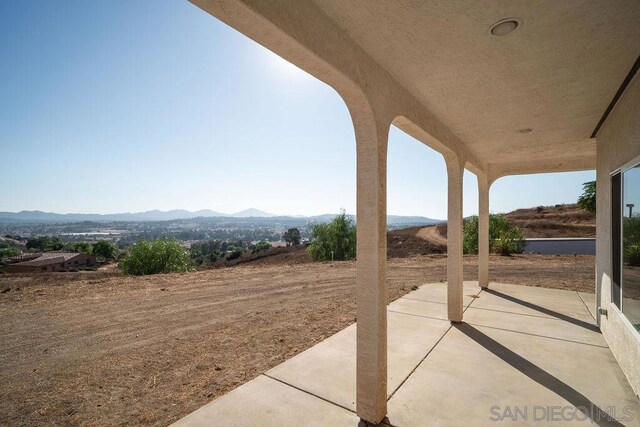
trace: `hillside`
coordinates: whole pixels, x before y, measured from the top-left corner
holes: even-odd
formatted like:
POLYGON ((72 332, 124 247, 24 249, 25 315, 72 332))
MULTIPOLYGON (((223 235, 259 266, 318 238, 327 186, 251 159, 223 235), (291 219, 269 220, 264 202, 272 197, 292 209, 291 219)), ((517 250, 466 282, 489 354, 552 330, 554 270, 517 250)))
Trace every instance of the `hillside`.
MULTIPOLYGON (((525 238, 552 238, 575 237, 582 238, 595 237, 596 231, 595 215, 582 209, 575 204, 563 204, 553 206, 519 209, 505 214, 511 224, 522 229, 525 238)), ((446 223, 430 226, 401 230, 408 239, 426 240, 435 245, 444 245, 446 253, 446 243, 447 227, 446 223), (411 236, 416 229, 415 236, 411 236)))
POLYGON ((8 247, 12 247, 18 249, 23 252, 27 252, 27 249, 24 242, 22 241, 17 240, 4 236, 0 236, 0 247, 4 245, 5 243, 8 247))
POLYGON ((545 207, 541 206, 536 208, 520 209, 506 214, 509 220, 515 225, 523 229, 526 238, 579 237, 595 237, 596 230, 595 215, 582 209, 575 204, 564 204, 545 207))
MULTIPOLYGON (((523 229, 525 238, 578 237, 595 237, 595 215, 585 211, 574 204, 566 204, 553 206, 521 209, 505 214, 514 225, 523 229)), ((388 258, 401 258, 419 255, 446 253, 446 223, 424 227, 420 226, 390 230, 387 235, 388 258)), ((264 265, 291 264, 297 264, 311 262, 305 248, 301 247, 276 248, 256 254, 246 254, 240 258, 232 261, 219 260, 213 267, 222 267, 248 263, 264 265)))

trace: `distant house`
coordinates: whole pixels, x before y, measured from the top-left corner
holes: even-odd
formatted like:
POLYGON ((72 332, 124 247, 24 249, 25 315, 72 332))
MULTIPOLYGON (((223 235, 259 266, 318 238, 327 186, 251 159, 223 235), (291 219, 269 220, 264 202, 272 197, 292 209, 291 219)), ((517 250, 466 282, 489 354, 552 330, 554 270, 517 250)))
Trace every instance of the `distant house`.
POLYGON ((65 269, 90 266, 96 264, 96 256, 82 253, 62 252, 55 251, 38 254, 29 254, 12 258, 8 262, 2 269, 8 273, 45 272, 53 272, 65 269))

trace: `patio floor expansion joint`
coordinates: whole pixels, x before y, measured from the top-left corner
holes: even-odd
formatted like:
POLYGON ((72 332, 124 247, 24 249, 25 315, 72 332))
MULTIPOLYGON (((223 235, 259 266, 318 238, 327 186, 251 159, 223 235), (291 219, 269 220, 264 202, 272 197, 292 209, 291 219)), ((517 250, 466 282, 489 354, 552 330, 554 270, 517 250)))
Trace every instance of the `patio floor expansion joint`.
POLYGON ((493 326, 489 326, 471 322, 465 322, 471 325, 478 327, 491 329, 520 334, 542 338, 556 340, 576 344, 608 349, 609 347, 605 345, 601 345, 588 343, 560 338, 526 332, 509 329, 501 328, 493 326))
POLYGON ((352 413, 356 413, 352 408, 348 408, 330 400, 313 393, 309 391, 289 383, 267 374, 263 373, 262 375, 266 377, 276 381, 314 397, 331 404, 335 406, 346 410, 352 413))
POLYGON ((596 322, 597 324, 597 320, 589 308, 589 307, 580 294, 580 292, 576 291, 576 295, 577 294, 579 299, 580 299, 587 309, 587 310, 591 316, 596 322))
MULTIPOLYGON (((431 348, 427 353, 411 371, 393 391, 386 400, 389 401, 395 394, 405 383, 411 376, 420 366, 439 344, 449 332, 452 328, 451 324, 447 329, 431 348)), ((463 313, 470 307, 477 298, 475 298, 463 309, 463 313)), ((482 290, 477 294, 478 298, 482 292, 482 290)), ((415 315, 421 317, 426 317, 428 316, 423 316, 415 315)), ((400 313, 403 314, 408 314, 406 313, 400 313)), ((437 320, 442 320, 441 318, 437 320)))

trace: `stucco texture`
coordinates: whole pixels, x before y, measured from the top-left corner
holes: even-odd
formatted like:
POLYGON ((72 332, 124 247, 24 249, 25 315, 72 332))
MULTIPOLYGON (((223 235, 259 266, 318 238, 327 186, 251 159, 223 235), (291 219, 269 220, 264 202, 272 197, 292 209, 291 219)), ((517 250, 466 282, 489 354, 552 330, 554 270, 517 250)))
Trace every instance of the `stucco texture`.
POLYGON ((597 304, 608 311, 607 316, 599 316, 600 327, 610 347, 636 394, 640 395, 640 336, 622 316, 620 312, 611 302, 612 253, 611 238, 611 191, 610 174, 640 155, 640 75, 636 75, 611 113, 597 136, 597 219, 596 258, 597 304))

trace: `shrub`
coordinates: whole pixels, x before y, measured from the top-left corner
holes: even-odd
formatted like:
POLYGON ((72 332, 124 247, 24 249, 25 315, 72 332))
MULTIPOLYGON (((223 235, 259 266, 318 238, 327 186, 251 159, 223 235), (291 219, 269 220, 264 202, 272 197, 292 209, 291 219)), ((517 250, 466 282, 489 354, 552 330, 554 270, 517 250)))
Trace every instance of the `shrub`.
MULTIPOLYGON (((513 253, 521 253, 524 251, 525 243, 522 230, 520 228, 512 226, 505 215, 499 214, 489 215, 489 240, 492 251, 505 255, 509 255, 513 253)), ((478 253, 478 216, 471 216, 465 223, 463 237, 463 247, 464 253, 478 253)))
POLYGON ((253 254, 269 249, 272 247, 270 243, 266 242, 260 242, 258 243, 250 246, 250 249, 253 254))
POLYGON ((354 220, 346 215, 344 209, 340 215, 336 216, 331 222, 327 223, 313 224, 310 226, 312 234, 312 241, 308 248, 308 252, 314 261, 341 260, 354 259, 356 254, 356 226, 354 220))
POLYGON ((168 239, 158 239, 160 240, 150 241, 143 240, 131 246, 128 253, 119 265, 125 274, 138 275, 144 275, 173 272, 184 272, 190 270, 190 259, 189 254, 177 241, 168 239))
POLYGON ((244 251, 242 248, 233 248, 226 256, 225 260, 230 261, 236 259, 243 255, 244 251))
POLYGON ((476 253, 478 252, 478 233, 479 227, 478 220, 479 222, 478 216, 472 216, 464 223, 463 238, 463 251, 465 254, 476 253))
POLYGON ((525 242, 523 238, 521 229, 517 228, 512 229, 504 232, 496 239, 491 242, 491 246, 493 251, 503 256, 509 256, 515 253, 522 253, 524 250, 525 242))
POLYGON ((627 217, 623 218, 623 232, 624 246, 627 246, 635 244, 640 243, 640 216, 634 216, 632 217, 627 217))
POLYGON ((629 246, 625 249, 625 254, 626 262, 631 266, 640 266, 640 243, 636 243, 629 246))
POLYGON ((2 248, 0 248, 0 261, 5 260, 3 259, 11 257, 15 256, 20 255, 21 251, 16 248, 6 246, 2 248))

